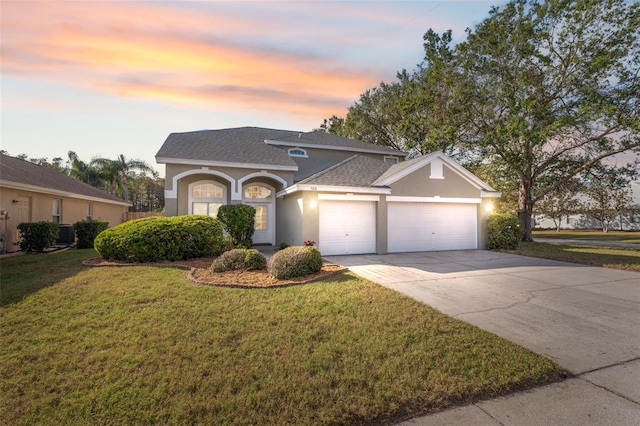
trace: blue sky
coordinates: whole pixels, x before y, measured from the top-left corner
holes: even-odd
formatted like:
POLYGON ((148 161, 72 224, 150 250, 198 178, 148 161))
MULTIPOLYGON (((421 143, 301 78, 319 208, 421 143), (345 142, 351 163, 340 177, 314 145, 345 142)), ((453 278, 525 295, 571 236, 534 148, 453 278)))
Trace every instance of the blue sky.
POLYGON ((142 1, 1 1, 1 148, 13 155, 24 153, 31 157, 64 157, 73 149, 84 161, 96 156, 115 158, 119 154, 156 164, 153 157, 169 133, 205 129, 252 126, 308 131, 333 114, 343 116, 361 93, 383 81, 391 81, 399 69, 413 69, 422 59, 422 36, 430 27, 440 33, 452 28, 456 42, 464 38, 464 29, 483 21, 492 5, 503 5, 505 1, 236 1, 232 2, 142 1))

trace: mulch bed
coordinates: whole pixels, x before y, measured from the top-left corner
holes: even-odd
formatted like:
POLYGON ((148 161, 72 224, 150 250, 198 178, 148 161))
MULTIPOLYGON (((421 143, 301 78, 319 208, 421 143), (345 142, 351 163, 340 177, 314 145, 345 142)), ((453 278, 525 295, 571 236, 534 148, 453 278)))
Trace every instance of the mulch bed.
POLYGON ((316 281, 322 280, 348 270, 343 266, 331 264, 324 264, 320 272, 286 280, 279 280, 268 275, 266 268, 261 270, 254 271, 242 270, 213 273, 208 269, 215 258, 202 258, 171 262, 147 263, 128 263, 116 261, 111 261, 100 258, 91 258, 82 263, 87 266, 98 267, 154 266, 161 267, 168 267, 189 270, 186 279, 191 282, 201 285, 246 288, 257 288, 282 287, 305 284, 316 281))

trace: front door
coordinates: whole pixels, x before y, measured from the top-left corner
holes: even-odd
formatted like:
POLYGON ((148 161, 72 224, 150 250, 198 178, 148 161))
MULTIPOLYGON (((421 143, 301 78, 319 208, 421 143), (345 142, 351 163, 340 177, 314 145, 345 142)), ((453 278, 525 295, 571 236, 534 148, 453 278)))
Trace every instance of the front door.
POLYGON ((255 227, 254 234, 252 239, 254 244, 266 244, 275 245, 275 204, 274 200, 275 192, 274 188, 266 184, 258 183, 245 186, 244 193, 244 203, 253 207, 256 209, 255 220, 255 227))
POLYGON ((18 251, 18 243, 20 239, 20 234, 17 228, 18 224, 31 221, 31 197, 23 196, 17 196, 13 202, 9 211, 9 217, 7 220, 7 242, 6 251, 18 251))

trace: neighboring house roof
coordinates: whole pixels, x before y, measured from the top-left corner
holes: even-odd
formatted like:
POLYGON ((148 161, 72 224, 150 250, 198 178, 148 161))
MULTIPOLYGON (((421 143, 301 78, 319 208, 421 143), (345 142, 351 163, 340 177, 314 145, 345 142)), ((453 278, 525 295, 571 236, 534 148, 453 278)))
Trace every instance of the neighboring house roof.
POLYGON ((358 155, 354 155, 339 163, 315 174, 299 182, 301 184, 331 186, 364 187, 371 186, 376 179, 393 165, 374 158, 358 155))
POLYGON ((344 137, 320 131, 300 133, 277 138, 271 138, 265 141, 268 144, 282 146, 323 149, 344 150, 357 152, 382 153, 387 153, 391 155, 406 157, 408 153, 400 151, 387 147, 344 137))
POLYGON ((99 189, 74 179, 59 171, 49 167, 39 165, 0 153, 0 186, 10 188, 70 197, 130 206, 131 204, 111 194, 104 192, 99 189))
POLYGON ((265 144, 265 140, 281 138, 299 134, 299 132, 255 127, 242 127, 238 128, 215 130, 207 130, 170 134, 156 155, 156 162, 161 163, 167 163, 222 166, 235 167, 259 167, 267 165, 279 170, 297 170, 297 164, 287 153, 281 149, 265 144))

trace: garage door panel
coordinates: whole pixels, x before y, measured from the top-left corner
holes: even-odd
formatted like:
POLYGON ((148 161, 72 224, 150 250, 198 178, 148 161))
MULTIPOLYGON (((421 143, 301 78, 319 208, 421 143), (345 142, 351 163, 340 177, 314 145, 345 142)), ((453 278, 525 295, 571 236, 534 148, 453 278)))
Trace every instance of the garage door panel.
POLYGON ((320 236, 319 249, 323 255, 352 254, 375 253, 376 249, 376 206, 374 202, 362 201, 338 201, 322 200, 319 205, 319 232, 320 236))
POLYGON ((403 203, 389 202, 388 207, 388 252, 397 252, 470 249, 477 249, 477 204, 429 203, 403 203))

